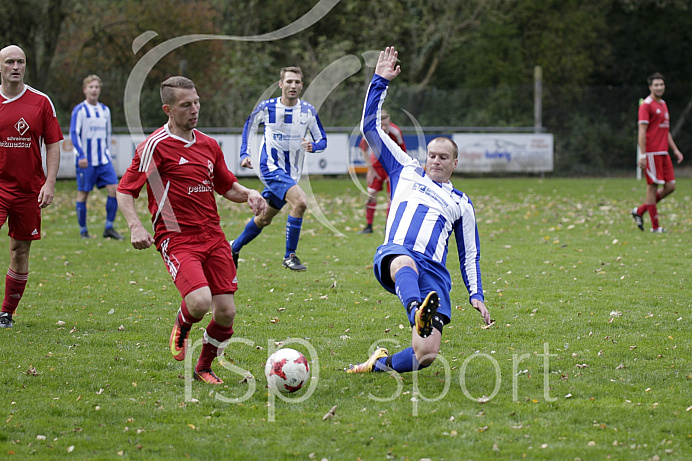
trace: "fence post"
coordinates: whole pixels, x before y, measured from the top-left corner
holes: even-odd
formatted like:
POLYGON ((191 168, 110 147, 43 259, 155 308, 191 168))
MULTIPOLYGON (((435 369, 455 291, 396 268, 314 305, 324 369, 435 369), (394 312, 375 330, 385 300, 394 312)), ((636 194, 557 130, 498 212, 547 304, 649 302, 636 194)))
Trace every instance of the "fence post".
POLYGON ((540 66, 535 66, 534 69, 534 133, 540 133, 543 131, 542 118, 542 67, 540 66))

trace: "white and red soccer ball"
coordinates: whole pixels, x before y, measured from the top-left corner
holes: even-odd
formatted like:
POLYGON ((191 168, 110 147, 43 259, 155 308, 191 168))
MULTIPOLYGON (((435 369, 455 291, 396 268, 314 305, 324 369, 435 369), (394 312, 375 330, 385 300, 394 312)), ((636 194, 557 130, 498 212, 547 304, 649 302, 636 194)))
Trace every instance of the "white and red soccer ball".
POLYGON ((310 372, 307 360, 301 353, 296 350, 289 348, 282 348, 271 355, 267 361, 265 367, 265 374, 269 387, 277 390, 283 393, 292 393, 302 388, 308 380, 310 372))

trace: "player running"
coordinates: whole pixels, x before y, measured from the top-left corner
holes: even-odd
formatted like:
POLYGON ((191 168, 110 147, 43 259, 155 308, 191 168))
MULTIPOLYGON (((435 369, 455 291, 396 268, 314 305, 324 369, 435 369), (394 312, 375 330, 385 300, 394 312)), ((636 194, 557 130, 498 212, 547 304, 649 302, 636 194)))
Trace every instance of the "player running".
POLYGON ((448 247, 448 239, 453 231, 456 238, 462 278, 470 296, 470 304, 480 312, 486 324, 492 322, 484 301, 479 263, 480 257, 480 244, 473 205, 467 195, 453 188, 450 178, 458 162, 456 144, 449 138, 437 137, 428 144, 425 171, 418 161, 409 157, 381 130, 381 109, 389 82, 400 74, 395 47, 387 47, 379 56, 374 75, 366 96, 361 126, 361 130, 390 178, 392 190, 392 209, 388 217, 384 244, 378 247, 374 259, 374 273, 378 281, 385 289, 398 296, 406 310, 412 329, 412 346, 392 355, 384 348, 377 348, 367 361, 349 367, 346 373, 362 373, 380 371, 410 372, 429 366, 436 358, 440 348, 443 326, 451 320, 451 277, 445 266, 448 247))
POLYGON ((180 362, 185 358, 190 330, 211 308, 212 318, 204 333, 202 350, 194 372, 194 379, 212 384, 224 383, 210 368, 214 358, 221 355, 233 333, 233 324, 236 311, 233 295, 237 289, 237 279, 230 249, 221 227, 214 192, 233 202, 247 202, 255 215, 261 215, 266 209, 266 202, 257 191, 245 188, 227 168, 221 149, 216 141, 196 129, 200 107, 199 99, 193 81, 176 75, 161 83, 161 97, 164 111, 169 119, 167 124, 157 130, 138 146, 132 163, 122 178, 117 190, 118 203, 131 231, 131 243, 135 249, 145 249, 155 244, 183 299, 170 336, 169 345, 173 357, 180 362), (135 199, 146 182, 149 206, 155 232, 154 237, 143 227, 135 208, 135 199))
POLYGON ((294 271, 303 271, 307 269, 296 255, 303 217, 307 207, 307 196, 298 183, 302 173, 305 152, 322 152, 327 146, 326 135, 315 108, 310 104, 299 99, 303 86, 303 73, 299 67, 286 67, 281 69, 279 85, 282 93, 281 97, 262 101, 255 109, 247 120, 244 127, 240 154, 242 167, 253 168, 250 149, 252 139, 260 124, 264 124, 264 134, 259 154, 259 175, 266 188, 262 193, 269 205, 265 214, 259 215, 250 220, 241 234, 234 240, 230 242, 236 264, 242 248, 258 236, 288 202, 292 206, 287 220, 285 254, 283 260, 283 266, 294 271), (306 139, 309 133, 313 141, 306 139))

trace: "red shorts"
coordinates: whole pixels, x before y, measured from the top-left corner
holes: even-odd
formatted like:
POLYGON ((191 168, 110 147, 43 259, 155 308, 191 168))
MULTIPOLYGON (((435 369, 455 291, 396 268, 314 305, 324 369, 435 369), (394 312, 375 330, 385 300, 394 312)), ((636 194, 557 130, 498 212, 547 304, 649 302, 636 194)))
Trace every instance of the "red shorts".
POLYGON ((2 227, 7 220, 9 227, 8 235, 15 240, 22 240, 26 241, 37 240, 41 239, 41 209, 37 198, 38 194, 35 195, 10 197, 7 193, 0 193, 0 227, 2 227))
POLYGON ((647 167, 645 171, 646 175, 647 184, 662 184, 675 181, 673 166, 670 156, 666 153, 661 155, 647 154, 647 167))
POLYGON ((208 285, 212 295, 233 294, 237 289, 237 277, 230 246, 223 233, 217 229, 207 229, 194 234, 184 233, 172 233, 161 241, 159 250, 173 281, 183 298, 193 291, 208 285))
POLYGON ((384 183, 387 182, 387 192, 390 193, 390 185, 388 181, 388 175, 380 163, 377 159, 374 154, 371 154, 370 159, 371 164, 373 168, 379 177, 372 177, 368 184, 368 188, 372 189, 378 192, 383 190, 384 183))

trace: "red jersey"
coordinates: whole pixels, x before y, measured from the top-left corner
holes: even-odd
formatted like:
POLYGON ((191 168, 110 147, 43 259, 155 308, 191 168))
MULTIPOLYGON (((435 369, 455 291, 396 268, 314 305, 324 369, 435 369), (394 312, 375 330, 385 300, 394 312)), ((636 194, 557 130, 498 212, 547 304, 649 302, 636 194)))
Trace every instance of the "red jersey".
POLYGON ((57 119, 55 109, 49 97, 25 84, 25 89, 19 96, 9 99, 0 93, 0 191, 13 196, 18 195, 31 195, 38 194, 45 181, 45 176, 42 164, 42 157, 41 148, 43 143, 50 144, 58 142, 63 139, 62 132, 57 119))
POLYGON ((638 118, 638 124, 647 124, 646 139, 646 153, 661 154, 668 154, 668 137, 670 125, 669 113, 665 101, 661 100, 657 102, 650 94, 639 107, 638 118))
POLYGON ((166 125, 157 130, 137 147, 133 161, 121 179, 117 191, 137 198, 144 184, 147 183, 148 205, 154 227, 157 246, 167 232, 195 233, 200 229, 219 225, 220 221, 214 192, 222 195, 231 189, 237 178, 227 168, 222 151, 216 140, 195 129, 192 142, 172 134, 166 125))
MULTIPOLYGON (((395 124, 390 122, 390 129, 388 134, 391 139, 395 141, 404 152, 407 152, 406 147, 401 129, 395 124)), ((360 149, 364 151, 370 148, 364 136, 359 145, 360 149)), ((370 163, 374 166, 379 163, 377 159, 371 151, 370 156, 370 163)))
MULTIPOLYGON (((401 129, 396 125, 394 123, 390 123, 390 129, 388 135, 393 140, 401 147, 404 152, 406 152, 406 147, 401 129)), ((363 136, 359 145, 360 149, 364 151, 369 149, 368 143, 363 136)))

